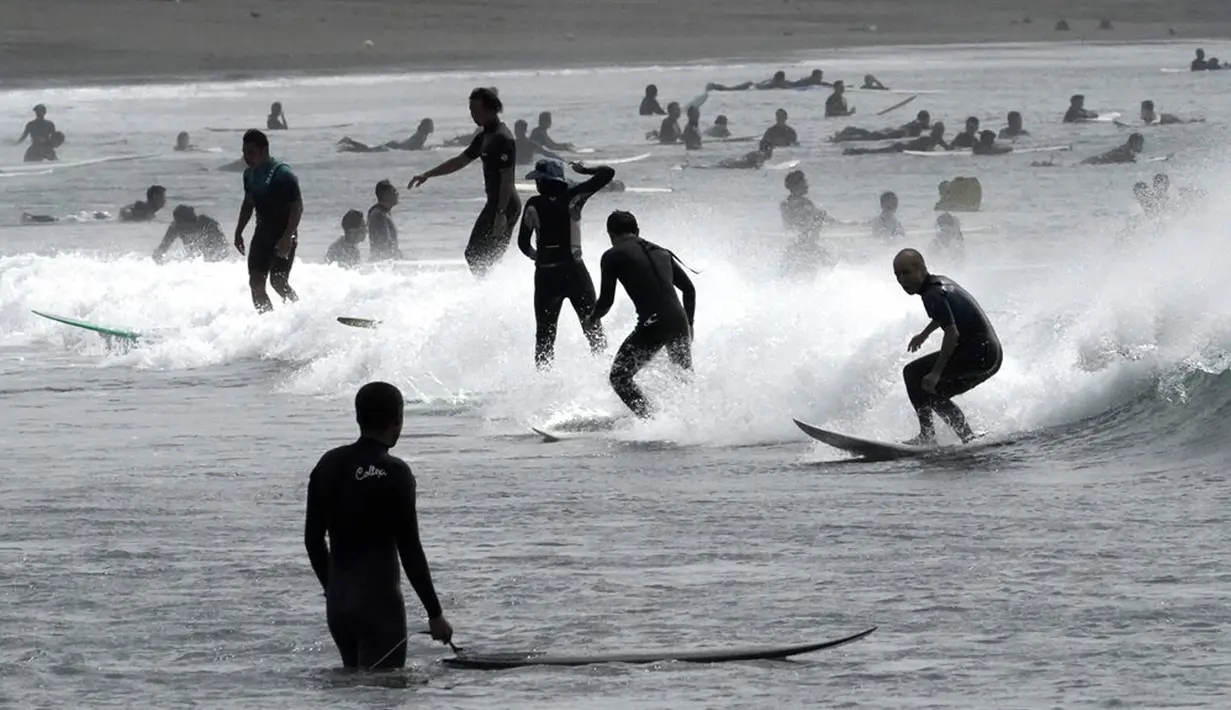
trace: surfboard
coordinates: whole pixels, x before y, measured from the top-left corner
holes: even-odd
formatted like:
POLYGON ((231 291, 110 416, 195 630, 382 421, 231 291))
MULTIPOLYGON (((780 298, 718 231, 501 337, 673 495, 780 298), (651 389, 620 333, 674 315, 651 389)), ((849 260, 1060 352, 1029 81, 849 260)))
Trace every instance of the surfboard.
MULTIPOLYGON (((673 188, 665 187, 637 186, 626 186, 623 191, 617 190, 604 190, 599 194, 611 193, 618 194, 621 192, 643 194, 654 194, 669 193, 673 192, 673 188)), ((537 186, 533 183, 520 182, 515 184, 515 188, 518 192, 529 193, 533 193, 537 192, 537 186)), ((486 198, 470 198, 466 201, 481 201, 486 200, 486 198)))
POLYGON ((806 434, 814 439, 830 446, 862 457, 874 461, 882 461, 921 456, 935 451, 940 447, 934 446, 922 446, 873 440, 850 436, 830 431, 793 419, 797 426, 806 434))
POLYGON ((1052 146, 1029 148, 1014 148, 1013 153, 1016 154, 1024 154, 1050 152, 1072 151, 1072 145, 1058 145, 1056 146, 1052 146))
POLYGON ((381 322, 378 320, 349 317, 337 317, 337 321, 344 325, 357 328, 374 328, 381 322))
POLYGON ((626 164, 640 161, 652 157, 653 153, 648 152, 624 158, 602 159, 591 161, 594 165, 611 165, 626 164))
POLYGON ((966 156, 968 157, 973 155, 972 151, 968 149, 958 149, 954 150, 945 150, 925 151, 905 150, 901 152, 905 155, 917 157, 953 157, 966 156))
POLYGON ((878 627, 872 627, 861 632, 842 638, 817 643, 800 645, 682 651, 660 651, 615 653, 588 655, 559 655, 534 652, 488 654, 469 653, 461 649, 456 657, 443 659, 442 663, 447 666, 479 670, 500 670, 539 665, 573 667, 609 663, 644 664, 672 661, 695 663, 715 663, 760 660, 781 660, 804 654, 837 647, 857 641, 873 633, 878 627))
POLYGON ((139 333, 107 327, 67 317, 55 315, 34 310, 31 312, 42 317, 67 325, 95 332, 105 336, 111 336, 135 341, 141 337, 139 333))
POLYGON ((776 171, 793 169, 794 168, 801 164, 801 160, 795 159, 797 160, 791 160, 780 163, 767 165, 765 167, 766 170, 774 170, 776 171))
POLYGON ((1110 112, 1108 113, 1100 113, 1098 117, 1090 120, 1092 122, 1113 122, 1121 117, 1121 113, 1117 112, 1110 112))
POLYGON ((912 95, 906 99, 876 113, 875 116, 882 116, 906 105, 918 98, 918 95, 912 95))

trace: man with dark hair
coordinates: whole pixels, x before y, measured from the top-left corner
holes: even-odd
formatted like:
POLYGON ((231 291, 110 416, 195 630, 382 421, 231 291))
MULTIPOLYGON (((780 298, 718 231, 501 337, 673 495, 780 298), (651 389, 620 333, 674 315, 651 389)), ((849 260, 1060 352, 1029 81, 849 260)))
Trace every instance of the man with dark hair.
POLYGON ((368 236, 370 240, 370 260, 374 262, 383 260, 400 259, 403 257, 398 245, 397 227, 391 217, 391 209, 398 204, 399 198, 398 191, 389 180, 382 180, 376 184, 375 193, 378 201, 368 210, 368 236))
POLYGON ((151 185, 146 192, 146 201, 137 201, 130 205, 124 207, 120 210, 119 219, 125 222, 148 221, 152 220, 156 214, 166 204, 166 189, 160 185, 151 185))
POLYGON ((474 225, 465 252, 465 257, 474 276, 482 276, 502 258, 511 240, 513 228, 521 212, 521 203, 516 193, 514 181, 514 168, 516 164, 516 147, 513 135, 499 117, 503 109, 503 105, 494 88, 477 88, 470 94, 469 107, 472 119, 481 129, 464 152, 411 179, 407 188, 413 189, 431 178, 455 173, 477 159, 481 159, 487 200, 474 225))
POLYGON ((593 282, 582 258, 580 227, 581 214, 587 200, 610 183, 616 173, 608 166, 590 168, 580 163, 572 163, 573 170, 591 177, 581 184, 570 185, 561 164, 551 160, 540 160, 526 178, 535 181, 538 194, 528 199, 522 219, 518 240, 519 249, 536 263, 534 299, 536 322, 536 365, 541 369, 549 368, 552 362, 560 312, 565 299, 569 300, 577 314, 592 351, 597 354, 605 349, 607 343, 600 323, 587 320, 596 303, 593 282), (537 231, 537 248, 530 242, 537 231))
POLYGON ((355 399, 356 416, 361 436, 356 442, 326 452, 311 473, 308 488, 304 540, 312 567, 325 592, 327 623, 346 668, 370 670, 400 668, 405 665, 407 628, 398 561, 427 612, 432 638, 449 643, 453 631, 442 611, 419 535, 415 498, 415 480, 406 462, 387 453, 396 444, 402 431, 404 402, 399 389, 385 382, 370 382, 359 389, 355 399))
POLYGON ((253 129, 243 135, 243 159, 247 167, 242 175, 245 195, 235 232, 235 245, 240 254, 247 254, 250 287, 254 304, 258 312, 265 313, 274 308, 266 291, 266 279, 284 301, 297 301, 297 295, 288 283, 297 244, 297 231, 303 211, 303 202, 297 178, 286 164, 274 159, 270 154, 268 138, 263 132, 253 129), (245 250, 243 233, 255 210, 256 225, 249 248, 245 250))
POLYGON ((930 274, 922 255, 914 249, 903 249, 894 257, 893 266, 896 279, 907 294, 920 296, 930 321, 927 327, 909 342, 908 351, 918 351, 935 329, 943 330, 944 338, 940 351, 914 360, 904 368, 903 374, 908 395, 917 415, 920 426, 920 434, 906 443, 916 445, 935 444, 934 410, 951 427, 964 443, 975 437, 960 408, 951 401, 952 397, 967 392, 995 375, 1001 366, 1002 350, 998 337, 982 309, 972 296, 948 277, 930 274))
POLYGON ((217 221, 206 215, 198 215, 190 205, 178 205, 173 212, 173 221, 165 233, 162 241, 153 254, 153 258, 156 263, 162 263, 168 250, 177 238, 182 241, 185 254, 190 258, 201 257, 210 262, 223 260, 227 257, 228 251, 225 235, 217 221))
POLYGON ((363 213, 357 210, 351 209, 344 216, 341 223, 343 231, 343 236, 333 243, 326 252, 325 259, 325 264, 335 264, 344 268, 353 268, 358 266, 362 261, 358 246, 368 235, 368 226, 365 222, 363 213))
POLYGON ((610 373, 610 381, 616 393, 636 416, 644 418, 651 414, 651 406, 633 378, 665 346, 672 363, 687 371, 692 368, 691 347, 696 297, 695 288, 673 253, 640 237, 637 220, 630 212, 614 211, 607 220, 607 230, 613 246, 601 258, 601 291, 598 302, 588 320, 597 324, 613 306, 617 281, 623 285, 637 311, 637 325, 617 351, 610 373), (677 288, 683 295, 683 305, 676 293, 677 288))

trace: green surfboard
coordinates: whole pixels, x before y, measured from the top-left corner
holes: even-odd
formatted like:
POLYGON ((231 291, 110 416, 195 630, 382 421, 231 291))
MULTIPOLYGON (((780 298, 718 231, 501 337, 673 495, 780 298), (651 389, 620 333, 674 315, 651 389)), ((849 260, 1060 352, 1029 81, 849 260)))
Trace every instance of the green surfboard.
POLYGON ((32 313, 51 320, 75 327, 99 333, 106 336, 111 336, 131 340, 136 340, 141 337, 138 333, 106 327, 72 318, 45 313, 32 309, 32 313))

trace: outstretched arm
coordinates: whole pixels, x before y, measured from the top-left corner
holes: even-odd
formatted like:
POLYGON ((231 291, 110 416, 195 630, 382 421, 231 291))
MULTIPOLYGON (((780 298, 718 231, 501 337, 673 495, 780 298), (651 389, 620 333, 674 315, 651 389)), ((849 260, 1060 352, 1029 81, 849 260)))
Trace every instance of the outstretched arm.
POLYGON ((170 225, 165 233, 162 241, 153 253, 153 259, 156 263, 161 264, 166 253, 178 235, 174 225, 170 225))

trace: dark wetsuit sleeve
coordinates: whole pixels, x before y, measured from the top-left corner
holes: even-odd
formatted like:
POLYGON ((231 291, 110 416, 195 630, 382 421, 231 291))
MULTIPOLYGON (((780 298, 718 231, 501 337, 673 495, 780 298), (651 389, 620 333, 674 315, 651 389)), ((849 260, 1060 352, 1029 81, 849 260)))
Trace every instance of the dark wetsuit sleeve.
POLYGON ((609 250, 603 256, 600 262, 601 276, 601 285, 599 298, 592 311, 591 318, 597 320, 605 316, 609 311, 614 303, 615 291, 617 280, 618 257, 613 250, 609 250))
POLYGON ((326 540, 327 517, 325 508, 327 495, 324 479, 327 468, 323 457, 310 475, 307 498, 307 506, 304 535, 304 541, 312 567, 323 589, 328 589, 329 553, 326 540))
POLYGON ((672 274, 673 284, 681 291, 683 298, 683 304, 688 320, 690 327, 694 321, 696 301, 696 294, 695 287, 690 278, 686 272, 672 254, 672 274))
POLYGON ((609 184, 615 176, 615 170, 609 166, 598 166, 587 180, 570 188, 568 194, 568 198, 571 212, 574 219, 579 219, 581 211, 588 199, 609 184))
POLYGON ((499 170, 513 169, 516 164, 516 141, 501 132, 495 132, 491 137, 488 146, 489 155, 494 155, 493 165, 499 170))
POLYGON ((396 482, 398 499, 395 503, 395 512, 397 523, 397 545, 403 568, 412 586, 419 597, 429 617, 433 619, 442 615, 442 609, 435 590, 427 560, 420 541, 415 500, 415 485, 410 470, 406 468, 400 471, 396 482))
POLYGON ((922 294, 922 300, 928 316, 942 328, 947 328, 955 324, 954 315, 942 288, 934 285, 922 294))
POLYGON ((484 133, 481 131, 475 134, 468 147, 463 151, 463 155, 472 161, 479 158, 482 152, 482 146, 484 133))
POLYGON ((532 237, 538 226, 538 218, 535 199, 531 198, 527 203, 522 214, 518 237, 518 247, 523 254, 532 260, 536 259, 537 253, 532 243, 532 237))

